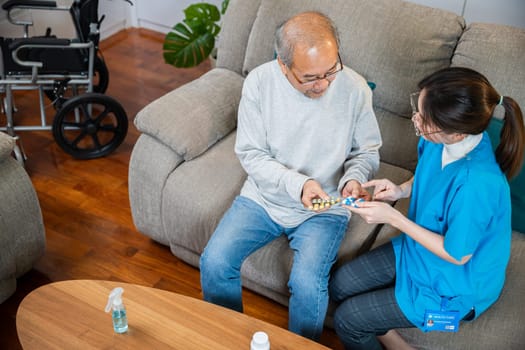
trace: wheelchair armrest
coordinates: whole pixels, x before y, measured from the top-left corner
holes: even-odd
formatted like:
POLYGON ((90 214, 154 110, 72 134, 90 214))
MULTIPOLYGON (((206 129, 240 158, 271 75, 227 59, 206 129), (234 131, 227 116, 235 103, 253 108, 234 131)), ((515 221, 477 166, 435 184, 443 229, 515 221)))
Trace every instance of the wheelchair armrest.
MULTIPOLYGON (((89 49, 90 61, 94 55, 94 43, 90 41, 86 43, 75 43, 68 39, 60 39, 44 37, 38 38, 29 38, 17 39, 7 46, 11 51, 11 57, 16 64, 26 67, 31 67, 31 73, 32 77, 31 80, 34 84, 37 81, 38 69, 43 67, 44 65, 42 61, 29 60, 19 57, 19 51, 26 49, 40 49, 59 48, 80 50, 81 49, 89 49)), ((92 66, 89 67, 90 71, 89 76, 92 77, 92 66)))
POLYGON ((2 5, 2 9, 9 11, 13 8, 24 8, 43 9, 56 8, 57 6, 56 2, 54 1, 41 1, 21 0, 9 0, 2 5))
POLYGON ((49 38, 44 37, 40 38, 26 38, 16 39, 8 45, 9 50, 13 51, 20 47, 25 45, 34 46, 43 46, 41 45, 50 46, 69 46, 72 40, 68 39, 49 38))

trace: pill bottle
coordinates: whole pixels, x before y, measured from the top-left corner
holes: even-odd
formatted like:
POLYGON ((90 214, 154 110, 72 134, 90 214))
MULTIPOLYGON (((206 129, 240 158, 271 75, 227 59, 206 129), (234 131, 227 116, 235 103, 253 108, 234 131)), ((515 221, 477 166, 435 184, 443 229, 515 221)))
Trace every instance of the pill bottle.
POLYGON ((268 336, 265 332, 259 331, 254 333, 251 342, 250 346, 250 350, 270 350, 270 344, 268 336))

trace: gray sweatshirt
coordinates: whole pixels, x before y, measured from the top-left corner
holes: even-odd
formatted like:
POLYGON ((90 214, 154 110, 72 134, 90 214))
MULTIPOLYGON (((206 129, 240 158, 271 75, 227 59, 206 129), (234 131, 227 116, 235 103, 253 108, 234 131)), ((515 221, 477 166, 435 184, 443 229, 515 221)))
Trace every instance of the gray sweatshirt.
MULTIPOLYGON (((292 86, 280 69, 276 59, 258 67, 249 74, 244 82, 238 117, 238 125, 235 152, 248 175, 240 194, 253 200, 264 208, 275 222, 286 227, 297 226, 316 213, 305 208, 301 201, 303 185, 309 179, 315 179, 330 196, 340 197, 342 189, 347 181, 354 179, 362 183, 373 177, 379 166, 379 149, 381 145, 381 138, 375 115, 372 108, 372 93, 365 80, 355 72, 347 67, 337 75, 323 96, 317 99, 306 97, 292 86)), ((349 211, 340 207, 330 208, 332 214, 350 216, 349 211)))

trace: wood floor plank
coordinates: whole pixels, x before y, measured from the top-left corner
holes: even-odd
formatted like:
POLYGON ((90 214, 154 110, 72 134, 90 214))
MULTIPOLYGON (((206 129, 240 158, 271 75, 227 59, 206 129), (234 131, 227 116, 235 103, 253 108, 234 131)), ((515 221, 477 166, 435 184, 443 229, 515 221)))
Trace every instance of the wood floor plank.
MULTIPOLYGON (((106 94, 120 102, 126 110, 129 120, 129 132, 124 142, 115 152, 104 158, 85 161, 75 160, 61 150, 54 141, 50 131, 19 132, 28 157, 26 167, 38 194, 46 229, 47 249, 45 256, 39 260, 31 271, 19 279, 16 293, 0 306, 0 349, 11 350, 21 349, 16 333, 15 320, 17 307, 25 295, 35 288, 50 282, 71 279, 105 279, 139 284, 167 290, 198 298, 202 298, 198 270, 181 261, 171 254, 170 249, 153 241, 136 230, 132 221, 128 193, 128 167, 130 154, 139 134, 132 122, 137 112, 151 101, 207 72, 211 65, 206 61, 197 67, 189 69, 178 69, 164 63, 162 57, 163 34, 141 29, 130 29, 118 33, 102 42, 100 46, 110 73, 110 84, 106 94)), ((287 327, 287 308, 245 289, 243 293, 246 314, 282 327, 287 327)), ((35 92, 16 92, 15 99, 18 111, 15 117, 18 124, 32 125, 39 122, 38 97, 35 92)), ((343 349, 332 330, 325 330, 321 340, 323 344, 335 349, 343 349)), ((52 106, 47 106, 48 120, 52 120, 54 110, 52 106)))

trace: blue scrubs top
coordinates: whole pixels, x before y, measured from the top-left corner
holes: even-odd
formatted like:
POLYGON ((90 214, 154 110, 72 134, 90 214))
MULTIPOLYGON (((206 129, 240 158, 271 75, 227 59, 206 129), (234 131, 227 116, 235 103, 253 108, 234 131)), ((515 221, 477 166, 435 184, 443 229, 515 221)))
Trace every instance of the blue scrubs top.
POLYGON ((441 310, 443 297, 448 301, 445 311, 458 311, 463 318, 473 307, 477 317, 496 301, 503 287, 506 267, 510 256, 511 226, 511 205, 509 185, 496 160, 488 135, 484 133, 481 142, 464 157, 441 168, 443 145, 431 143, 421 138, 418 148, 419 159, 415 174, 408 217, 413 221, 429 230, 444 236, 444 248, 451 256, 458 260, 472 253, 472 257, 465 265, 456 265, 439 258, 407 235, 402 234, 392 240, 396 257, 396 281, 395 294, 398 303, 407 318, 416 326, 425 332, 424 321, 425 310, 441 310))

